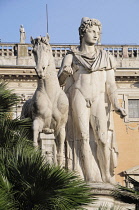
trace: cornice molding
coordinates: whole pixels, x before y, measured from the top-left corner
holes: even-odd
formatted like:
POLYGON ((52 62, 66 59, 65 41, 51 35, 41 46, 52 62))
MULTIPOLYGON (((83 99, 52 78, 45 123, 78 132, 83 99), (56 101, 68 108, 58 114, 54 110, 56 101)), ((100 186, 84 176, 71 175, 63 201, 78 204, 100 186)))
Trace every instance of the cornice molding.
MULTIPOLYGON (((8 80, 13 79, 18 79, 18 81, 21 80, 25 80, 25 81, 29 79, 30 80, 37 80, 37 76, 35 70, 35 66, 19 65, 0 65, 0 79, 8 80)), ((128 81, 126 82, 133 81, 139 81, 139 68, 119 68, 119 66, 116 70, 115 75, 116 81, 128 81)), ((57 70, 59 69, 57 66, 57 70)))

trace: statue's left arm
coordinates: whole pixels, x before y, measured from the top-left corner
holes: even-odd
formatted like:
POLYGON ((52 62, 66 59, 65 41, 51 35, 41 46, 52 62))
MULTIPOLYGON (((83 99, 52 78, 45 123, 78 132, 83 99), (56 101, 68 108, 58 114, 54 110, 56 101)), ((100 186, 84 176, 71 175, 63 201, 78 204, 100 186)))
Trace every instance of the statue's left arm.
POLYGON ((106 73, 106 84, 107 92, 109 99, 112 104, 113 107, 115 111, 121 115, 121 117, 125 117, 127 115, 125 110, 121 107, 120 107, 117 94, 117 88, 115 80, 115 74, 113 69, 109 69, 111 70, 107 70, 106 73))

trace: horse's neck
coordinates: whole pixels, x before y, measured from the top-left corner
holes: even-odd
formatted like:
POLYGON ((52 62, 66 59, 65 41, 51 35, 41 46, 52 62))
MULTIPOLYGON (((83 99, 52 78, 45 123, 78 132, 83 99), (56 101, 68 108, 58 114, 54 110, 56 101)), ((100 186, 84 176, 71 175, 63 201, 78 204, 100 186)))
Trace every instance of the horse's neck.
POLYGON ((49 64, 47 68, 48 70, 49 71, 50 71, 54 73, 56 72, 55 62, 54 58, 52 54, 52 50, 50 53, 49 60, 48 64, 49 62, 49 64))
POLYGON ((56 69, 51 69, 49 66, 49 69, 46 74, 46 76, 44 80, 45 89, 48 95, 52 96, 54 93, 58 91, 60 86, 59 85, 59 81, 58 81, 56 69))
POLYGON ((38 78, 37 86, 37 90, 41 91, 39 92, 44 92, 45 88, 44 81, 45 80, 41 79, 38 78))
POLYGON ((53 83, 51 84, 56 83, 57 85, 58 80, 57 73, 55 65, 55 62, 53 56, 52 55, 50 56, 49 65, 47 67, 45 80, 46 82, 46 83, 50 84, 53 83))
POLYGON ((52 102, 54 101, 57 94, 60 89, 59 83, 57 75, 57 71, 56 70, 54 61, 53 56, 49 63, 49 66, 47 67, 45 79, 38 79, 38 85, 37 90, 38 90, 43 93, 47 94, 49 98, 52 102))

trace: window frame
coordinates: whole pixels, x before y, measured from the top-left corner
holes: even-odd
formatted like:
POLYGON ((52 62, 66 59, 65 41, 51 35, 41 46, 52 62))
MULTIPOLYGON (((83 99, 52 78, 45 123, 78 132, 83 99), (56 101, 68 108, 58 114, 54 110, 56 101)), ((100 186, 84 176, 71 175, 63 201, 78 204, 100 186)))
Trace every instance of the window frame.
POLYGON ((139 121, 139 117, 137 118, 131 118, 129 117, 129 113, 128 106, 129 108, 128 104, 128 100, 131 100, 129 99, 133 100, 136 99, 134 100, 139 100, 139 95, 136 95, 130 94, 128 95, 124 95, 124 102, 125 108, 127 115, 126 117, 125 115, 125 122, 138 122, 139 121))

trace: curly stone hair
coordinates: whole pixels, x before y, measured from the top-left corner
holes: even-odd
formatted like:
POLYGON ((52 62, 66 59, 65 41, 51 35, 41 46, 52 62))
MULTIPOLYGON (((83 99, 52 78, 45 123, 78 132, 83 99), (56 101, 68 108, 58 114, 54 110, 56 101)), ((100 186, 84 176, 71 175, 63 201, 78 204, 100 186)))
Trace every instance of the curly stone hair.
MULTIPOLYGON (((96 19, 92 19, 84 17, 85 18, 82 18, 80 27, 79 28, 80 43, 81 44, 82 43, 82 39, 84 36, 84 35, 89 28, 90 27, 92 27, 94 25, 98 26, 100 31, 100 35, 101 34, 102 26, 100 21, 96 19)), ((99 37, 99 41, 100 43, 100 39, 99 37)))

